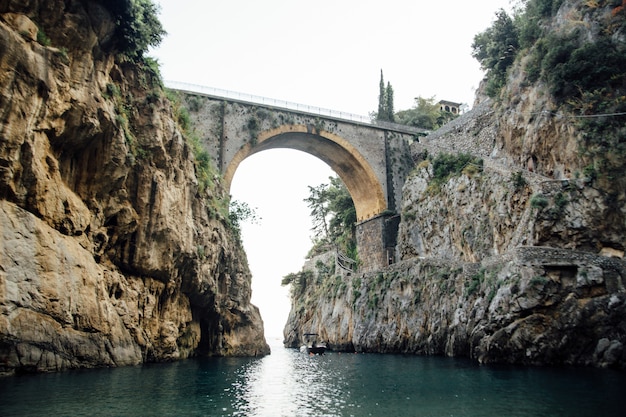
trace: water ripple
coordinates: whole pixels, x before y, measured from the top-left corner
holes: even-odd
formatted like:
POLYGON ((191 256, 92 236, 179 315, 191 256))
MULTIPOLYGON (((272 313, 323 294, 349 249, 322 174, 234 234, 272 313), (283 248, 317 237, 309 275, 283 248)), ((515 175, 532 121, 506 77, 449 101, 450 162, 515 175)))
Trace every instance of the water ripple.
POLYGON ((408 416, 508 416, 512 417, 549 416, 623 416, 623 392, 626 385, 626 373, 593 369, 547 369, 495 366, 480 366, 465 360, 394 355, 330 354, 322 356, 307 356, 295 350, 274 347, 272 355, 262 358, 210 358, 128 368, 69 372, 49 375, 36 375, 0 379, 0 413, 3 417, 18 416, 209 416, 265 417, 322 416, 336 417, 361 416, 403 417, 408 416))

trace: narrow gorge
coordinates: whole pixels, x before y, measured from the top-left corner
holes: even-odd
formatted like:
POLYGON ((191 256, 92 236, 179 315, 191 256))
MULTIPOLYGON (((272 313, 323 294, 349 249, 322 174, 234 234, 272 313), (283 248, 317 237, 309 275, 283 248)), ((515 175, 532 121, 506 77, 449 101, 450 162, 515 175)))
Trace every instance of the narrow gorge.
MULTIPOLYGON (((284 332, 286 347, 299 347, 305 333, 316 333, 332 350, 469 357, 481 363, 511 363, 529 365, 578 365, 626 369, 626 127, 626 1, 527 0, 527 10, 514 19, 498 14, 498 24, 476 38, 475 55, 487 71, 472 110, 426 136, 381 135, 386 142, 372 156, 380 170, 403 175, 387 182, 394 206, 376 205, 373 216, 400 218, 391 253, 375 253, 388 267, 365 272, 340 266, 334 251, 310 258, 292 283, 292 307, 284 332)), ((198 356, 259 356, 269 354, 259 310, 251 303, 251 275, 237 226, 229 212, 228 187, 212 156, 207 137, 222 140, 245 131, 245 144, 229 145, 233 154, 256 144, 263 133, 297 140, 280 127, 298 124, 312 151, 311 137, 329 135, 339 123, 325 124, 314 115, 264 119, 253 103, 228 105, 218 96, 210 108, 222 110, 214 119, 183 107, 193 102, 164 89, 157 63, 144 55, 163 35, 152 1, 97 0, 6 0, 0 4, 0 375, 171 361, 198 356), (192 125, 204 122, 214 130, 199 140, 192 125), (227 109, 245 123, 225 129, 227 109)), ((367 196, 360 176, 351 182, 367 196)), ((373 163, 358 155, 359 167, 373 163)), ((343 164, 347 176, 355 166, 343 164)))

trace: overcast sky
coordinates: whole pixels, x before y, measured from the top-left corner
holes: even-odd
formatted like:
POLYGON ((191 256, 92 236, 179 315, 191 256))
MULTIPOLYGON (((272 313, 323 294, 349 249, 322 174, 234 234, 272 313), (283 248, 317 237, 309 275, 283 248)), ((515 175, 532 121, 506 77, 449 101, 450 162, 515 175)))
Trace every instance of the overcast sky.
MULTIPOLYGON (((235 91, 357 114, 366 115, 377 109, 380 70, 394 89, 396 111, 413 107, 415 97, 430 97, 472 105, 475 90, 483 76, 478 64, 470 55, 473 36, 489 27, 498 8, 511 9, 510 0, 450 1, 402 0, 319 0, 314 2, 291 0, 155 0, 161 7, 160 19, 168 33, 161 45, 150 54, 160 61, 163 79, 235 91)), ((260 307, 268 337, 280 336, 289 310, 287 290, 279 286, 283 275, 299 270, 310 245, 308 209, 301 200, 309 195, 307 185, 315 186, 327 180, 332 171, 319 160, 297 151, 271 150, 250 157, 241 164, 234 178, 231 193, 235 199, 246 202, 256 209, 262 219, 259 225, 244 225, 244 243, 253 274, 253 302, 260 307)))

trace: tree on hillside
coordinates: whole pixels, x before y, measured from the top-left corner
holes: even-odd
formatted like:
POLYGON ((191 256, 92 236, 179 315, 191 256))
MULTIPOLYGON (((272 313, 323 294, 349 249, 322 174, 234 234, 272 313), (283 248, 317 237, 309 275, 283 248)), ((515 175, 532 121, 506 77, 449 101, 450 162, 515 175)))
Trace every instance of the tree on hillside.
POLYGON ((329 202, 328 184, 320 184, 318 187, 308 186, 309 190, 309 197, 304 199, 310 209, 310 214, 313 223, 312 228, 314 242, 327 242, 329 235, 329 227, 328 222, 329 210, 328 206, 329 202))
POLYGON ((231 225, 234 231, 239 235, 241 232, 241 227, 242 223, 247 222, 254 224, 258 224, 261 219, 258 215, 255 209, 250 207, 245 201, 231 200, 229 206, 229 214, 228 218, 231 225))
POLYGON ((162 40, 166 33, 161 23, 158 18, 159 7, 154 4, 152 0, 97 0, 112 13, 116 19, 116 37, 115 35, 116 48, 119 52, 134 60, 142 58, 144 53, 151 47, 158 46, 162 40))
POLYGON ((412 109, 399 111, 396 115, 396 119, 398 123, 410 126, 413 126, 429 130, 434 130, 458 116, 448 112, 442 111, 438 103, 436 103, 434 97, 429 98, 417 97, 415 99, 415 105, 412 109))
POLYGON ((495 97, 505 83, 507 71, 514 61, 519 49, 519 38, 517 29, 514 22, 504 10, 500 9, 496 14, 496 19, 492 26, 475 36, 472 46, 472 56, 479 61, 483 70, 487 71, 487 80, 486 93, 491 97, 495 97))
POLYGON ((356 242, 355 227, 357 220, 355 207, 351 196, 342 181, 337 177, 330 177, 329 198, 329 208, 331 215, 329 225, 329 229, 331 238, 339 249, 356 261, 356 242))
POLYGON ((337 177, 329 177, 330 183, 320 185, 316 187, 309 186, 310 196, 304 200, 311 210, 311 216, 313 220, 314 244, 311 253, 323 252, 330 246, 334 246, 352 258, 356 260, 356 239, 355 235, 356 211, 351 196, 342 181, 337 177))

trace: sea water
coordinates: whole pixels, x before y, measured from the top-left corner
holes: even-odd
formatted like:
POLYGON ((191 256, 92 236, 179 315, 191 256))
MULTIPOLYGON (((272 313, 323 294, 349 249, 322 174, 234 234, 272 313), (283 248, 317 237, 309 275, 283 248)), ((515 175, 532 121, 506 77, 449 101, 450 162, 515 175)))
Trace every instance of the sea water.
POLYGON ((482 366, 465 359, 400 355, 329 353, 319 356, 309 356, 296 350, 273 346, 271 355, 260 358, 207 358, 123 368, 89 370, 0 378, 0 416, 319 416, 569 416, 626 416, 626 373, 616 370, 577 368, 534 368, 510 366, 482 366))

